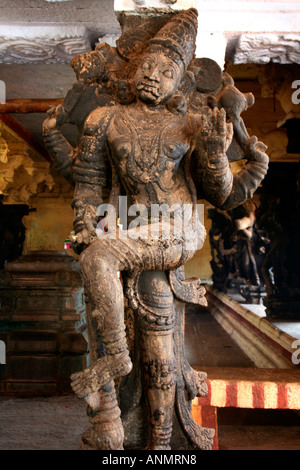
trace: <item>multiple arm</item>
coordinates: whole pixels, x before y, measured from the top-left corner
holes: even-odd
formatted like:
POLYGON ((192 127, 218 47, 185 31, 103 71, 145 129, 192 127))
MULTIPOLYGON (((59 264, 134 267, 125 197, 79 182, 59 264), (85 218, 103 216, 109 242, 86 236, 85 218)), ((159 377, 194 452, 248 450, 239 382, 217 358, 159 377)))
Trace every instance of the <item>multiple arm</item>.
POLYGON ((60 104, 58 107, 49 109, 49 117, 43 122, 43 138, 46 146, 49 152, 55 168, 70 184, 74 185, 74 182, 72 172, 72 166, 75 155, 75 150, 61 133, 60 128, 64 122, 64 109, 60 104))
MULTIPOLYGON (((73 243, 83 247, 90 243, 96 235, 95 230, 98 222, 97 213, 98 206, 103 203, 104 192, 108 186, 108 178, 111 172, 111 166, 106 153, 106 132, 110 117, 109 108, 96 108, 87 118, 77 151, 68 143, 59 130, 59 123, 62 119, 60 111, 56 110, 55 116, 50 116, 45 122, 43 130, 45 141, 53 159, 54 165, 75 187, 74 197, 72 203, 74 211, 74 227, 76 236, 73 243)), ((226 152, 232 140, 233 134, 233 127, 231 123, 226 122, 226 111, 222 109, 204 107, 202 115, 198 115, 192 120, 196 135, 194 153, 196 161, 196 174, 197 184, 202 186, 204 198, 219 209, 228 210, 243 204, 246 200, 252 198, 253 194, 267 173, 269 157, 263 151, 267 148, 254 137, 248 138, 243 144, 244 158, 248 161, 240 172, 233 176, 226 152)), ((114 192, 117 192, 119 182, 114 179, 114 170, 112 174, 113 190, 111 194, 111 199, 115 199, 114 192)))
POLYGON ((232 209, 240 205, 248 199, 252 198, 253 194, 267 173, 269 157, 263 152, 266 148, 264 144, 258 142, 256 137, 249 138, 244 146, 244 158, 248 161, 241 171, 233 176, 226 153, 231 142, 233 134, 231 123, 226 123, 226 114, 224 108, 219 111, 216 107, 214 110, 206 109, 201 119, 201 128, 197 138, 196 149, 196 155, 198 166, 199 176, 201 175, 204 197, 212 204, 216 207, 225 210, 232 209))
POLYGON ((107 122, 105 110, 96 110, 89 115, 86 121, 82 137, 81 138, 77 156, 73 166, 73 175, 75 186, 74 197, 72 203, 72 207, 74 210, 74 226, 76 237, 76 244, 81 245, 81 244, 88 245, 96 235, 95 231, 97 224, 97 208, 103 201, 104 191, 108 184, 109 164, 105 149, 105 137, 107 122))

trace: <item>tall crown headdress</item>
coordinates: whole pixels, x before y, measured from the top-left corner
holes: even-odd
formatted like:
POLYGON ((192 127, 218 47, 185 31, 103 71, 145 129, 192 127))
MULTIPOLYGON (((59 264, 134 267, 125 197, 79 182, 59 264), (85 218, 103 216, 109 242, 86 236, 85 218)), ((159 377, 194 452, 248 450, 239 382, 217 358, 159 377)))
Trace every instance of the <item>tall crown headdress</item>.
POLYGON ((181 61, 187 70, 187 68, 194 55, 195 49, 195 44, 197 32, 197 21, 198 13, 196 9, 193 8, 183 11, 173 16, 158 32, 148 43, 147 50, 155 49, 155 46, 159 46, 163 48, 163 50, 167 49, 168 53, 175 62, 181 61))

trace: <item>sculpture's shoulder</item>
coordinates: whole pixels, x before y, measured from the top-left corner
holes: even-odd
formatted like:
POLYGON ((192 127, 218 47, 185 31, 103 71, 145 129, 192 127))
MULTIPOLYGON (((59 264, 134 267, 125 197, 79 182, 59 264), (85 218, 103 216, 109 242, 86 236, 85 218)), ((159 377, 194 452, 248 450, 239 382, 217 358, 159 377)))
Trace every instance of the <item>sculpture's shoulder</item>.
POLYGON ((107 128, 112 118, 115 113, 117 106, 107 106, 103 107, 98 107, 91 111, 87 117, 85 123, 84 130, 84 134, 87 135, 96 136, 103 133, 107 128))

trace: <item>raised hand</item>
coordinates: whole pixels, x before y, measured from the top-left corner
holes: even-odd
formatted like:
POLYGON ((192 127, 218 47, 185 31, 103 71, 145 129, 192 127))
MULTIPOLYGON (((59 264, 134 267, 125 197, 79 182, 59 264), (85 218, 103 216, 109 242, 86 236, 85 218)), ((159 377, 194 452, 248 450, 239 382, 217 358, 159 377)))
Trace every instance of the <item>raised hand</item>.
POLYGON ((43 130, 46 131, 50 131, 54 129, 59 129, 64 123, 66 118, 66 114, 63 106, 61 105, 56 106, 58 107, 51 107, 47 112, 49 117, 44 121, 43 126, 43 130))
POLYGON ((262 142, 258 141, 257 136, 253 136, 248 139, 248 140, 246 144, 246 158, 250 161, 255 161, 263 163, 268 163, 268 157, 265 153, 267 146, 262 142))
POLYGON ((207 107, 202 115, 201 122, 201 133, 202 143, 203 147, 207 154, 209 159, 212 157, 221 156, 225 154, 232 140, 233 134, 233 128, 232 124, 226 122, 226 113, 224 109, 219 110, 216 106, 213 110, 207 107))

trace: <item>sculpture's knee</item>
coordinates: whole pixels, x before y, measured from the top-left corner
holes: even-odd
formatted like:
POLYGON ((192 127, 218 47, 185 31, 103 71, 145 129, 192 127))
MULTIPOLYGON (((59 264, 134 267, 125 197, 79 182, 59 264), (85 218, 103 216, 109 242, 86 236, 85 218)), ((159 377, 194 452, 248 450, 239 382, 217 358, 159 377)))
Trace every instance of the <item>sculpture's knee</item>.
POLYGON ((90 246, 84 250, 81 254, 79 258, 79 262, 81 270, 82 270, 83 274, 89 270, 89 269, 94 267, 95 257, 95 251, 93 248, 93 246, 90 246))
POLYGON ((165 272, 143 272, 140 277, 138 289, 138 296, 140 300, 139 313, 143 324, 146 329, 154 329, 158 331, 165 331, 173 328, 175 323, 175 318, 174 297, 168 282, 165 272))
POLYGON ((79 259, 80 267, 82 271, 84 277, 90 276, 97 277, 97 274, 102 273, 103 278, 107 272, 112 273, 117 270, 116 259, 101 246, 90 245, 81 255, 79 259))

